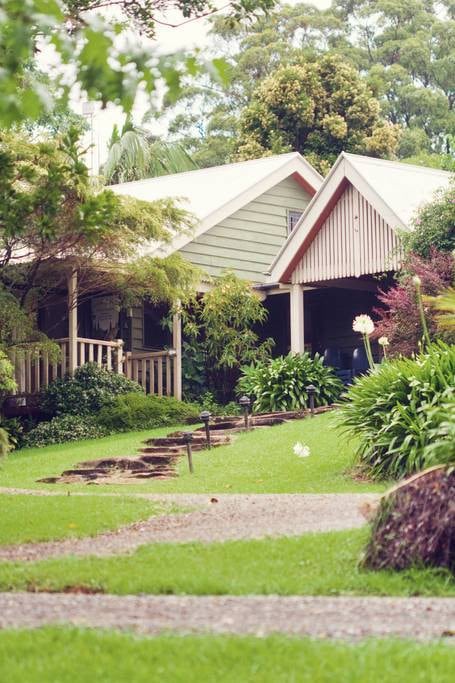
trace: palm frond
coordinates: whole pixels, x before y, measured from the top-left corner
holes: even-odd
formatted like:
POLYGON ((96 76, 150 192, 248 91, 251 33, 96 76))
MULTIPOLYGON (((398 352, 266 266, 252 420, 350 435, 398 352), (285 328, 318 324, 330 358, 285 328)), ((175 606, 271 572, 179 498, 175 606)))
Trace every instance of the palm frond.
POLYGON ((130 120, 126 120, 121 132, 115 127, 112 134, 108 152, 108 157, 103 167, 103 173, 108 183, 129 181, 197 169, 199 167, 180 143, 162 141, 153 136, 150 131, 142 127, 134 125, 130 120))

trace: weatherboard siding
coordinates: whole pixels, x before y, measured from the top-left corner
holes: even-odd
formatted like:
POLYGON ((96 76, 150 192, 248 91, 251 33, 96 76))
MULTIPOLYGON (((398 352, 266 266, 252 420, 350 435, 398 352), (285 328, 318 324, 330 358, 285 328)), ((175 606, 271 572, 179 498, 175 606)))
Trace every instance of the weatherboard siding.
POLYGON ((304 210, 310 200, 309 194, 292 178, 287 178, 259 197, 183 247, 180 251, 185 258, 202 268, 209 276, 218 276, 224 269, 232 269, 241 277, 259 283, 265 280, 265 274, 285 240, 287 235, 287 210, 304 210))

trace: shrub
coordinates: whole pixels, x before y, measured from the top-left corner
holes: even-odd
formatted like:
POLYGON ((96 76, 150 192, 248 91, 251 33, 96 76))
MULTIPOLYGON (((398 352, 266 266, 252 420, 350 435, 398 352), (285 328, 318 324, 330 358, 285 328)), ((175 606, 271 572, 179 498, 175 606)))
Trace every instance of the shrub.
POLYGON ((373 521, 372 534, 365 553, 363 564, 370 569, 387 569, 402 570, 414 565, 446 568, 455 572, 455 508, 453 504, 455 493, 455 473, 453 468, 441 468, 431 469, 404 482, 382 499, 379 509, 373 521))
POLYGON ((6 456, 10 450, 11 446, 8 433, 5 429, 1 428, 0 429, 0 458, 6 456))
POLYGON ((183 402, 171 397, 163 397, 153 396, 136 393, 131 393, 117 396, 111 405, 104 407, 97 416, 97 422, 104 431, 111 432, 138 430, 170 425, 198 420, 199 410, 197 406, 183 402))
POLYGON ((142 393, 143 391, 139 384, 119 374, 100 368, 94 363, 88 363, 76 370, 74 376, 67 375, 62 379, 55 380, 43 391, 41 399, 41 406, 44 412, 52 416, 68 414, 75 415, 92 415, 100 410, 104 406, 112 404, 117 395, 135 392, 142 393))
POLYGON ((11 362, 5 352, 0 348, 0 399, 6 395, 13 392, 16 388, 16 383, 14 379, 14 368, 11 362))
POLYGON ((11 449, 21 448, 23 443, 24 433, 24 426, 22 421, 18 418, 5 418, 4 416, 0 416, 0 429, 4 430, 7 433, 11 449))
POLYGON ((449 188, 438 192, 433 201, 422 207, 414 221, 413 230, 402 235, 406 250, 411 251, 425 258, 429 256, 433 248, 447 252, 452 252, 455 248, 455 182, 452 182, 449 188))
POLYGON ((324 365, 322 357, 317 354, 312 359, 308 353, 301 354, 291 354, 260 362, 242 368, 242 375, 239 381, 237 390, 239 394, 246 394, 255 398, 253 408, 256 412, 267 412, 302 409, 307 405, 308 398, 306 387, 312 383, 315 387, 315 406, 331 404, 340 396, 343 386, 341 382, 335 375, 333 369, 324 365))
POLYGON ((436 463, 455 463, 455 396, 450 400, 441 406, 432 409, 431 420, 435 426, 431 429, 429 436, 429 442, 425 449, 424 454, 425 462, 429 465, 436 463))
POLYGON ((58 416, 46 422, 42 422, 24 436, 23 441, 23 447, 42 447, 48 445, 80 440, 85 439, 92 439, 104 436, 106 433, 96 422, 95 418, 91 416, 81 416, 68 414, 58 416))
POLYGON ((231 401, 223 405, 217 402, 212 392, 207 391, 198 398, 197 403, 200 411, 209 411, 212 415, 221 416, 235 416, 240 414, 240 407, 238 403, 234 401, 231 401))
POLYGON ((269 356, 274 343, 272 338, 261 341, 259 330, 267 318, 268 314, 257 293, 253 291, 249 282, 239 278, 233 272, 227 271, 214 281, 212 287, 200 298, 196 299, 183 311, 184 329, 186 340, 183 351, 183 364, 184 376, 188 374, 188 380, 184 379, 184 394, 192 399, 197 398, 207 389, 216 395, 216 399, 224 403, 232 399, 241 366, 259 358, 263 359, 269 356))
MULTIPOLYGON (((453 281, 455 269, 455 261, 452 255, 440 252, 432 249, 427 260, 413 254, 408 255, 404 267, 404 271, 398 283, 386 291, 379 294, 378 299, 382 305, 374 310, 378 318, 374 335, 377 338, 385 336, 389 342, 388 352, 389 356, 410 355, 418 350, 423 334, 422 325, 415 286, 413 282, 413 275, 420 277, 422 293, 434 297, 443 292, 453 281)), ((430 337, 434 339, 441 335, 437 329, 436 315, 428 308, 426 314, 426 320, 429 331, 430 337)), ((446 341, 455 341, 454 332, 446 331, 445 336, 446 341)))
POLYGON ((449 448, 450 430, 444 433, 447 415, 453 407, 453 394, 455 383, 455 347, 438 341, 414 359, 404 358, 383 363, 369 374, 357 379, 345 396, 344 404, 341 409, 341 424, 347 432, 360 438, 357 454, 358 461, 375 479, 396 478, 419 471, 439 458, 444 448, 434 451, 429 448, 437 431, 439 443, 447 442, 449 448))

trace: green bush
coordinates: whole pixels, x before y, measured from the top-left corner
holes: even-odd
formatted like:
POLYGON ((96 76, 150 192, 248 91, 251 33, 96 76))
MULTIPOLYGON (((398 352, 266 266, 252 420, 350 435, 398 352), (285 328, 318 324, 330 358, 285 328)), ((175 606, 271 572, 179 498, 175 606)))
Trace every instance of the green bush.
POLYGON ((139 384, 120 374, 100 368, 94 363, 87 363, 76 370, 74 376, 67 375, 62 379, 55 380, 42 392, 40 404, 43 411, 52 416, 69 414, 74 415, 92 415, 105 406, 112 404, 117 395, 135 392, 144 393, 139 384))
POLYGON ((4 429, 0 427, 0 458, 5 456, 7 455, 11 448, 11 444, 9 438, 8 432, 4 429))
POLYGON ((4 396, 13 392, 16 388, 16 383, 14 379, 14 368, 11 362, 5 352, 0 348, 0 398, 4 397, 4 396))
POLYGON ((234 401, 231 401, 223 405, 217 402, 215 397, 212 392, 208 391, 202 394, 196 402, 200 411, 208 411, 215 416, 236 416, 240 414, 240 407, 238 403, 234 401))
POLYGON ((23 443, 24 435, 24 426, 23 422, 18 418, 6 418, 0 415, 0 429, 3 429, 8 435, 10 445, 12 449, 21 448, 23 443))
POLYGON ((341 424, 348 433, 360 439, 357 454, 359 463, 376 479, 397 478, 419 471, 427 466, 450 460, 450 451, 453 455, 454 413, 455 360, 455 346, 437 342, 414 359, 405 358, 383 363, 369 374, 357 379, 346 394, 340 413, 341 424))
POLYGON ((117 432, 146 429, 193 421, 198 422, 199 410, 197 406, 183 402, 171 397, 163 397, 153 396, 135 393, 120 395, 115 398, 112 405, 104 407, 97 416, 97 423, 107 432, 117 432))
POLYGON ((24 436, 23 441, 23 447, 41 447, 53 444, 64 443, 78 440, 99 438, 107 434, 96 422, 95 418, 90 416, 80 416, 68 414, 69 415, 61 415, 46 422, 42 422, 24 436))
POLYGON ((312 358, 307 352, 302 354, 291 354, 259 362, 242 368, 242 375, 239 380, 237 387, 238 394, 245 394, 254 398, 253 409, 257 412, 266 412, 292 410, 297 410, 306 407, 309 399, 305 388, 311 384, 315 386, 315 405, 319 406, 333 403, 340 396, 343 385, 334 373, 333 369, 324 365, 322 357, 317 354, 312 358))
POLYGON ((428 465, 437 464, 455 463, 455 396, 450 401, 433 409, 431 416, 431 420, 434 425, 429 435, 429 442, 424 451, 424 458, 428 465))

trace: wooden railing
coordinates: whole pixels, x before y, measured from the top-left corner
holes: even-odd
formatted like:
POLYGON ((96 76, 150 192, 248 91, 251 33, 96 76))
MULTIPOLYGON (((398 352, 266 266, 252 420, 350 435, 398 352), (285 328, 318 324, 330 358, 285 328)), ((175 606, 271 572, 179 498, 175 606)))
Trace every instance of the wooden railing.
MULTIPOLYGON (((123 340, 108 341, 85 338, 78 338, 73 362, 75 369, 90 361, 110 371, 122 374, 138 382, 147 394, 156 394, 160 396, 178 396, 178 374, 177 356, 175 351, 164 351, 137 353, 123 352, 123 340)), ((54 340, 61 350, 58 359, 51 361, 47 352, 42 350, 36 351, 27 350, 10 356, 14 365, 17 388, 15 394, 22 395, 36 394, 54 380, 62 377, 70 372, 70 339, 65 338, 54 340)))
POLYGON ((124 360, 124 373, 127 377, 136 381, 141 385, 147 394, 156 394, 160 396, 177 396, 177 388, 176 384, 177 372, 177 356, 175 351, 161 351, 155 352, 134 353, 126 352, 124 360))

